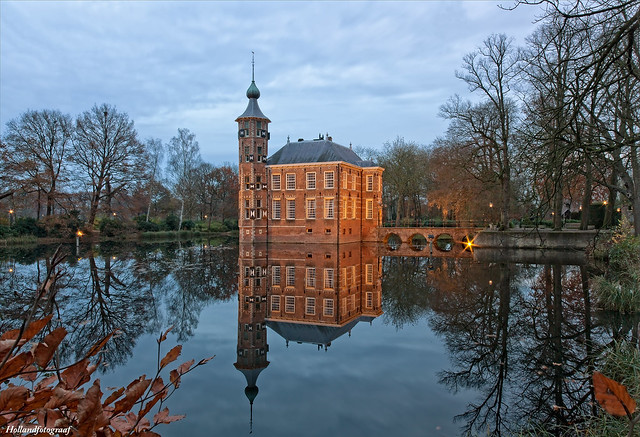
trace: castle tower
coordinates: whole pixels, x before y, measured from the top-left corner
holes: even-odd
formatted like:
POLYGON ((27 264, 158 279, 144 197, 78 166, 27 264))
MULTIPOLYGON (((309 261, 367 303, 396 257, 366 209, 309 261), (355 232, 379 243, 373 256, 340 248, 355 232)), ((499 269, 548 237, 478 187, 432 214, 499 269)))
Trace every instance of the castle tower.
POLYGON ((246 110, 235 120, 238 124, 239 154, 239 179, 240 183, 239 198, 239 218, 240 242, 256 242, 267 241, 267 190, 266 159, 268 155, 268 140, 270 136, 268 128, 270 121, 261 111, 258 104, 260 93, 255 83, 254 72, 254 63, 252 58, 252 81, 246 93, 249 100, 246 110))

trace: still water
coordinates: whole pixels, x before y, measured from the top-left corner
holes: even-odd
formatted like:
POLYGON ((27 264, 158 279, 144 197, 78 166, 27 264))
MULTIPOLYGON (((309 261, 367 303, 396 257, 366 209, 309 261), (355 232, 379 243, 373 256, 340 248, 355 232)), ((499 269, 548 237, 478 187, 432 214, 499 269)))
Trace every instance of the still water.
MULTIPOLYGON (((567 424, 594 410, 588 384, 598 351, 615 339, 632 336, 638 321, 596 311, 590 299, 589 278, 598 271, 584 262, 584 257, 562 256, 533 264, 507 262, 499 256, 431 257, 394 257, 372 245, 240 246, 231 242, 211 242, 65 247, 67 255, 55 300, 41 307, 42 314, 53 311, 70 333, 61 354, 68 360, 78 358, 100 337, 119 329, 107 348, 99 376, 103 388, 124 386, 142 374, 153 375, 157 366, 157 335, 173 325, 162 353, 179 343, 184 345, 179 362, 216 355, 214 359, 183 377, 182 384, 167 402, 172 414, 187 414, 184 420, 154 429, 164 436, 328 436, 406 436, 511 435, 528 424, 567 424)), ((18 324, 56 247, 43 247, 27 251, 4 249, 0 254, 0 296, 3 331, 18 324)))

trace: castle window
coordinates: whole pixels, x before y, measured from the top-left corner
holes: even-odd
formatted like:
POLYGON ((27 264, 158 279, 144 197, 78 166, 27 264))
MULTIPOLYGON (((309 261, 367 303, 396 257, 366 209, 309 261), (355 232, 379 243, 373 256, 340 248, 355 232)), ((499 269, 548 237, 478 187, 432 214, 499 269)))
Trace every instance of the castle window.
POLYGON ((307 219, 315 219, 316 217, 316 200, 314 199, 307 199, 306 204, 306 215, 307 219))
POLYGON ((347 213, 347 199, 343 199, 342 204, 342 217, 343 219, 347 219, 348 218, 347 213))
POLYGON ((357 209, 356 198, 352 199, 352 213, 351 218, 354 219, 356 218, 357 213, 357 209))
POLYGON ((305 282, 306 288, 315 288, 316 284, 316 271, 315 267, 307 267, 306 270, 305 282))
POLYGON ((334 314, 334 300, 332 299, 324 299, 324 304, 323 315, 326 316, 333 316, 334 314))
POLYGON ((334 172, 332 171, 328 171, 324 173, 324 188, 327 189, 333 189, 335 185, 334 184, 334 172))
POLYGON ((271 179, 272 190, 280 190, 281 188, 281 175, 279 174, 272 174, 271 179))
POLYGON ((279 286, 281 283, 281 268, 278 264, 277 266, 272 266, 272 285, 275 286, 279 286))
POLYGON ((324 288, 327 289, 334 289, 334 269, 324 269, 324 288))
POLYGON ((367 292, 366 295, 366 308, 373 308, 373 293, 371 292, 367 292))
POLYGON ((373 175, 367 175, 367 191, 369 191, 369 192, 373 191, 373 175))
POLYGON ((287 173, 286 176, 286 189, 289 190, 295 190, 296 188, 296 177, 295 173, 287 173))
POLYGON ((245 129, 249 129, 249 121, 245 121, 244 124, 245 129))
POLYGON ((295 220, 295 199, 287 199, 287 219, 290 220, 295 220))
POLYGON ((272 219, 276 219, 277 220, 281 219, 281 200, 273 200, 272 203, 272 219))
POLYGON ((295 297, 293 296, 285 296, 285 312, 288 313, 294 313, 295 311, 295 297))
POLYGON ((342 179, 343 189, 348 189, 348 176, 346 171, 343 171, 342 174, 342 179))
POLYGON ((365 283, 368 284, 373 284, 373 265, 371 264, 366 264, 365 267, 365 283))
POLYGON ((367 199, 366 202, 366 219, 373 219, 373 200, 371 199, 367 199))
POLYGON ((305 314, 310 315, 315 315, 315 298, 313 297, 307 297, 306 299, 305 314))
POLYGON ((257 121, 257 128, 260 129, 262 128, 262 123, 261 121, 257 121))
POLYGON ((295 284, 295 266, 287 266, 286 269, 286 286, 294 286, 295 284))
POLYGON ((271 311, 274 312, 280 312, 280 310, 281 296, 277 295, 272 295, 271 298, 271 311))
POLYGON ((356 190, 356 174, 353 174, 352 177, 352 188, 351 188, 352 190, 356 190))
POLYGON ((315 189, 316 187, 316 173, 314 172, 310 172, 306 173, 306 188, 309 189, 315 189))
POLYGON ((257 153, 258 155, 262 155, 263 154, 262 149, 263 151, 263 147, 261 146, 257 146, 257 153))
POLYGON ((334 199, 332 198, 325 198, 324 203, 324 217, 327 219, 333 219, 334 217, 334 199))
POLYGON ((260 208, 262 207, 261 204, 261 199, 257 199, 255 200, 256 206, 256 208, 260 208))

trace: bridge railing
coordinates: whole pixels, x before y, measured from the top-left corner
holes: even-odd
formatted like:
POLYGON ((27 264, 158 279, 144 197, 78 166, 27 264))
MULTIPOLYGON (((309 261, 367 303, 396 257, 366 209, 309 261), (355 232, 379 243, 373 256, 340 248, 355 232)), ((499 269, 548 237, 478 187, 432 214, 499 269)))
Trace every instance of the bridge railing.
POLYGON ((393 221, 383 222, 383 227, 419 228, 421 227, 428 228, 474 228, 484 228, 490 226, 491 222, 486 220, 452 220, 430 219, 407 220, 403 219, 398 225, 393 221))

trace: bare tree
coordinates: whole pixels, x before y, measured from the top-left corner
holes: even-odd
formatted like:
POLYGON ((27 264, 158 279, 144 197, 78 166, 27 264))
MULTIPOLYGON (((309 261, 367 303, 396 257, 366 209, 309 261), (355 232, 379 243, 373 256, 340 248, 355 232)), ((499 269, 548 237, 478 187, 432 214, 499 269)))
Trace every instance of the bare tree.
POLYGON ((174 195, 181 200, 180 225, 181 227, 185 205, 186 207, 187 215, 191 217, 195 209, 195 185, 197 180, 195 171, 202 161, 200 154, 199 145, 194 134, 187 128, 178 129, 178 135, 171 138, 168 147, 168 152, 167 175, 174 195))
MULTIPOLYGON (((497 177, 501 185, 501 228, 507 228, 509 223, 511 211, 511 181, 512 177, 511 154, 511 149, 513 145, 513 126, 516 116, 516 107, 511 96, 513 92, 512 88, 519 70, 520 59, 516 51, 512 46, 512 40, 503 34, 491 36, 485 40, 482 46, 464 57, 462 71, 457 71, 455 76, 467 83, 471 92, 478 92, 482 97, 486 107, 483 111, 491 117, 484 119, 486 127, 470 126, 479 136, 481 146, 490 145, 490 149, 497 151, 494 155, 497 172, 497 177)), ((480 109, 468 104, 466 109, 461 107, 453 108, 444 108, 443 113, 445 117, 465 123, 469 123, 470 111, 480 109)))
POLYGON ((21 188, 26 191, 38 191, 38 201, 37 214, 40 215, 40 194, 46 196, 46 216, 53 214, 60 184, 65 176, 66 162, 70 147, 73 131, 73 125, 71 117, 56 110, 43 110, 41 111, 27 111, 17 118, 7 123, 7 132, 4 140, 6 148, 3 154, 3 169, 4 178, 11 180, 12 186, 21 188))
POLYGON ((91 188, 91 196, 88 223, 94 224, 100 205, 106 203, 106 212, 111 215, 111 199, 140 179, 140 170, 145 168, 140 164, 143 157, 143 146, 138 140, 133 121, 124 113, 118 112, 116 108, 107 104, 102 104, 82 113, 77 119, 72 160, 84 174, 84 179, 91 188))
POLYGON ((161 179, 161 167, 164 156, 164 146, 161 140, 156 138, 149 138, 145 143, 145 150, 148 160, 149 171, 148 191, 149 199, 146 216, 146 220, 148 223, 150 214, 154 191, 153 191, 157 181, 161 179))

